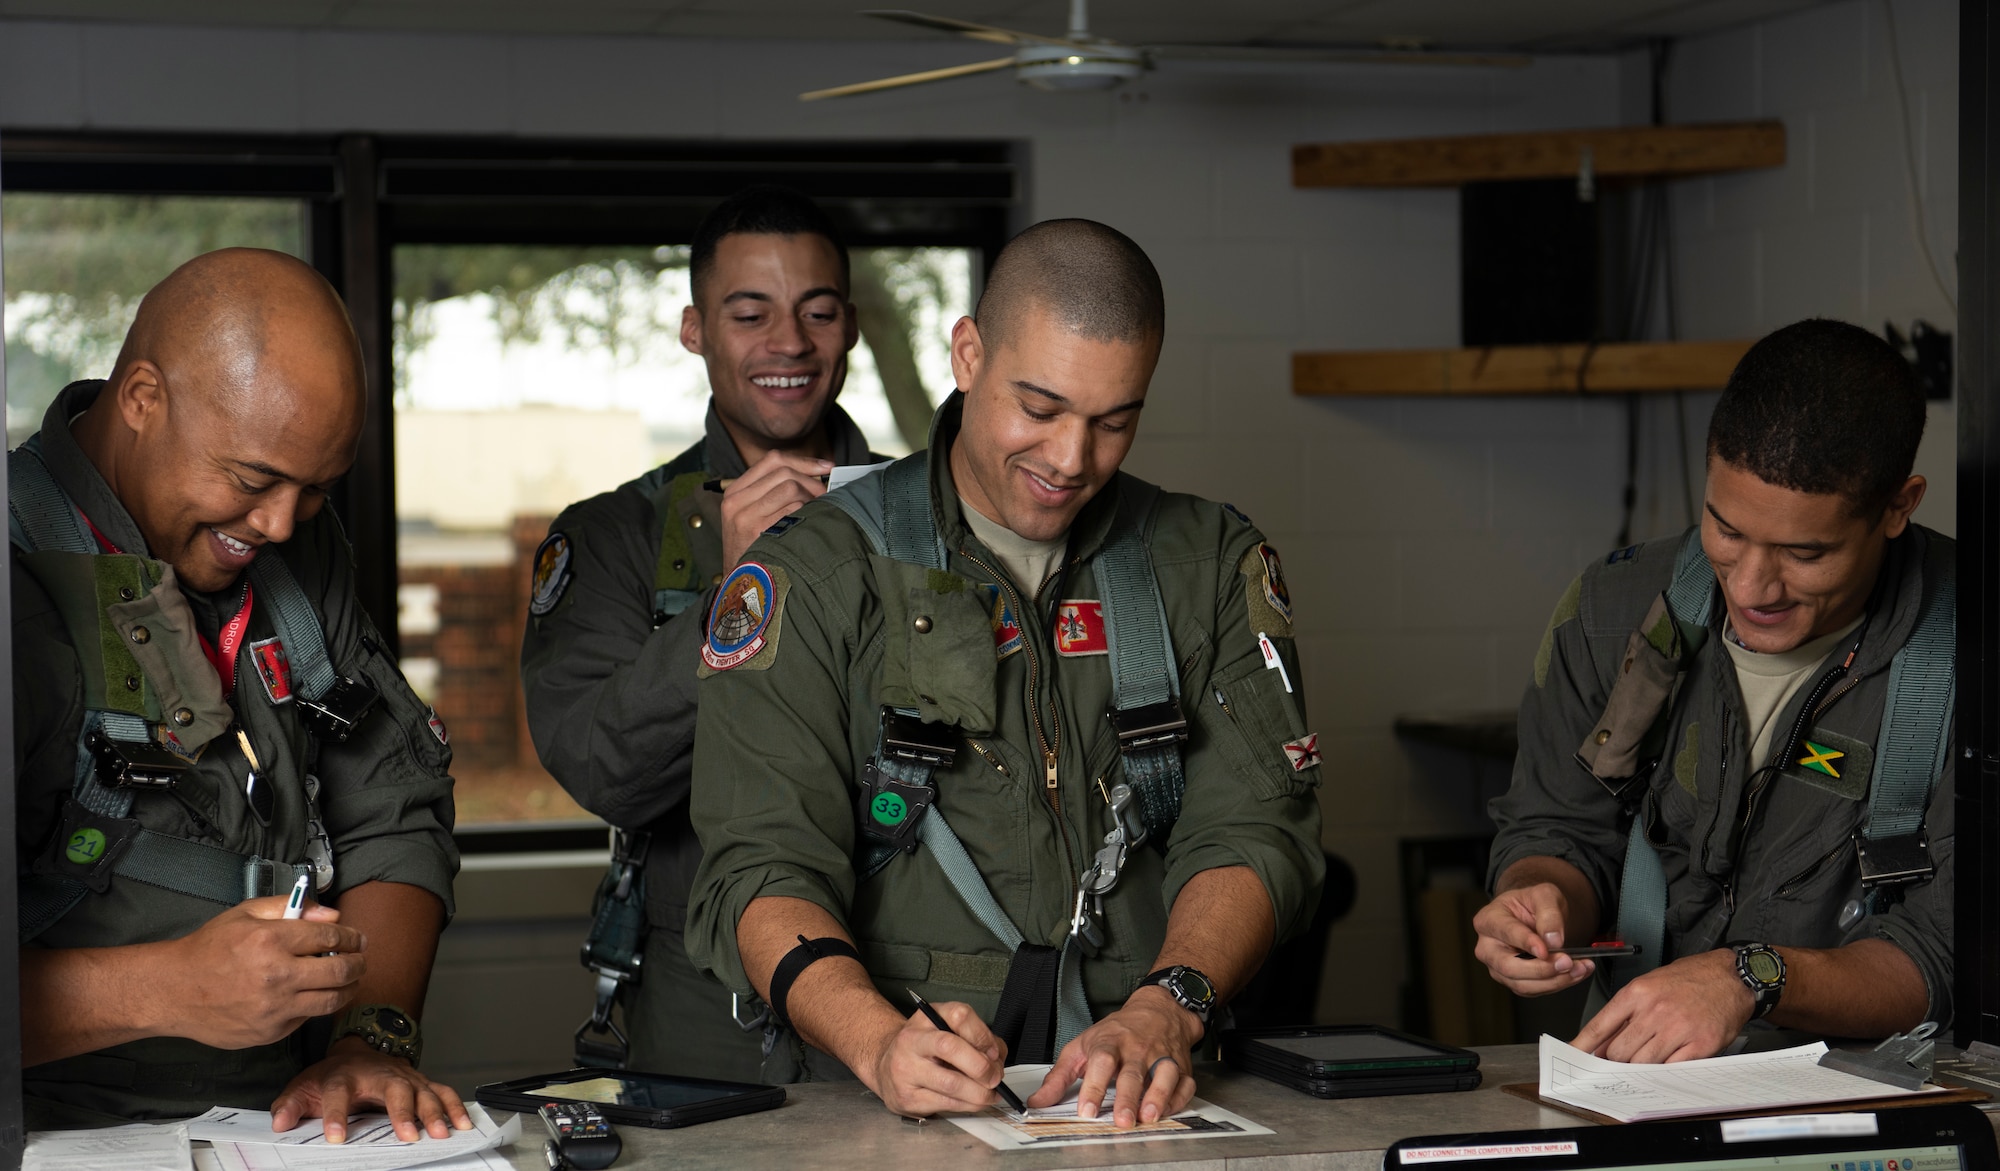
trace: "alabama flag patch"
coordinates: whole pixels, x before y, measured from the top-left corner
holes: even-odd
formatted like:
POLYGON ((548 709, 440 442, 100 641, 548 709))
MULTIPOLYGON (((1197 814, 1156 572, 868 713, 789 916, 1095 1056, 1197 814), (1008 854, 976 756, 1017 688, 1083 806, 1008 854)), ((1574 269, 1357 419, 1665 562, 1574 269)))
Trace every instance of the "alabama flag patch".
POLYGON ((1322 756, 1317 744, 1317 734, 1308 734, 1297 740, 1285 743, 1281 746, 1296 773, 1322 764, 1322 756))
POLYGON ((1059 606, 1054 627, 1055 649, 1059 655, 1069 657, 1108 654, 1109 649, 1102 604, 1100 600, 1063 600, 1059 606))

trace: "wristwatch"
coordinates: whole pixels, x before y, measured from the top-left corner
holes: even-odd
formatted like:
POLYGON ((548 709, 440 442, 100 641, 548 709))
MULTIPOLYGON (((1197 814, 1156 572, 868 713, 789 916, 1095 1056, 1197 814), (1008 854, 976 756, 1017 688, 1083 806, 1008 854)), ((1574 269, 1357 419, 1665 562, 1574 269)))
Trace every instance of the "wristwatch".
POLYGON ((1184 965, 1176 965, 1151 973, 1142 979, 1140 987, 1157 985, 1165 989, 1177 1003, 1195 1015, 1206 1028, 1209 1024, 1216 1005, 1216 993, 1212 982, 1198 970, 1184 965))
POLYGON ((348 1036, 358 1036, 368 1045, 388 1055, 406 1058, 414 1068, 419 1063, 423 1045, 419 1028, 415 1020, 396 1006, 384 1004, 350 1006, 337 1018, 328 1045, 348 1036))
POLYGON ((1754 1019, 1762 1018, 1777 1006, 1786 982, 1787 974, 1785 962, 1775 949, 1763 943, 1738 942, 1730 945, 1736 954, 1736 974, 1752 992, 1755 999, 1754 1019))

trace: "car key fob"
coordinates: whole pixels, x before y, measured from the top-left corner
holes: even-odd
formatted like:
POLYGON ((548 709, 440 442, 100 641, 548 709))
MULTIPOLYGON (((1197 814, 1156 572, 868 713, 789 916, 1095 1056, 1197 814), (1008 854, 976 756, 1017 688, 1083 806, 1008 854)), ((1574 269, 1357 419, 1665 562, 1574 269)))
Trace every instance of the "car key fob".
POLYGON ((592 1104, 576 1102, 552 1102, 541 1106, 539 1113, 550 1134, 547 1151, 551 1167, 555 1169, 573 1168, 577 1171, 601 1171, 612 1166, 622 1152, 622 1141, 606 1118, 592 1104))

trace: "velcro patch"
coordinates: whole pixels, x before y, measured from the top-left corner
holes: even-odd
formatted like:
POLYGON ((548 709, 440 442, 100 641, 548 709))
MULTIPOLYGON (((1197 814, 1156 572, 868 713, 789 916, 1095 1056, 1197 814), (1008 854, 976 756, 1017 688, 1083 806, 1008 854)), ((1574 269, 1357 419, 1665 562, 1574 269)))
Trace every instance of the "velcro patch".
POLYGON ((1291 598, 1276 551, 1267 544, 1260 544, 1245 553, 1239 564, 1239 572, 1248 579, 1245 586, 1251 630, 1268 632, 1272 637, 1293 637, 1291 598))
POLYGON ((538 548, 534 557, 531 583, 530 614, 536 617, 545 616, 553 610, 562 597, 571 579, 572 547, 566 535, 560 532, 551 532, 538 548))
POLYGON ((1059 607, 1054 628, 1055 648, 1059 655, 1069 657, 1093 655, 1108 655, 1109 647, 1101 600, 1063 600, 1059 607))
POLYGON ((1782 775, 1800 781, 1850 800, 1860 800, 1867 794, 1873 773, 1874 751, 1872 746, 1860 740, 1830 731, 1811 728, 1801 739, 1790 760, 1783 762, 1782 775))
POLYGON ((288 654, 281 638, 274 637, 249 644, 248 648, 257 673, 272 704, 277 705, 293 702, 293 693, 288 654))
POLYGON ((720 586, 709 616, 707 636, 701 651, 702 666, 697 672, 699 677, 749 664, 751 669, 766 669, 773 663, 781 628, 781 607, 789 583, 783 571, 755 562, 745 562, 732 571, 720 586))
POLYGON ((1013 613, 1005 591, 996 585, 982 584, 978 588, 986 596, 990 607, 997 661, 1003 660, 1022 649, 1023 637, 1018 620, 1013 613))
POLYGON ((1295 772, 1302 772, 1308 768, 1315 767, 1321 764, 1323 759, 1317 743, 1318 738, 1317 734, 1310 733, 1297 740, 1283 743, 1282 748, 1295 772))

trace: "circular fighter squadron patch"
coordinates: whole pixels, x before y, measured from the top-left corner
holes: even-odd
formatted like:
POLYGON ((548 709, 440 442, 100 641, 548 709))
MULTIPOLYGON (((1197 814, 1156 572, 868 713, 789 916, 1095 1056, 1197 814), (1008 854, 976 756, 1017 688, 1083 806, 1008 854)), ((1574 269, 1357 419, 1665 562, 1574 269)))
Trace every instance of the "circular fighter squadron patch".
POLYGON ((553 532, 540 544, 534 557, 529 610, 534 617, 545 616, 553 610, 563 595, 571 578, 571 546, 566 535, 560 532, 553 532))
POLYGON ((769 646, 775 647, 778 631, 773 624, 782 596, 783 578, 760 563, 746 562, 738 566, 721 584, 710 612, 707 636, 701 652, 703 663, 712 671, 727 670, 747 661, 769 646))

